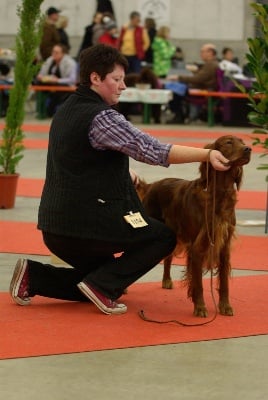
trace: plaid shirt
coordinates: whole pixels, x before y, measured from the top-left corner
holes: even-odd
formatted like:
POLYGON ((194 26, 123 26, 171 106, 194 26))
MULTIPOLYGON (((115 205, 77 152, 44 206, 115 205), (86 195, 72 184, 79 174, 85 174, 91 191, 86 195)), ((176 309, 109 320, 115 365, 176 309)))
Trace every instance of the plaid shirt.
POLYGON ((98 150, 110 150, 119 151, 138 161, 153 165, 158 165, 168 167, 169 165, 167 158, 172 144, 163 144, 155 138, 135 127, 125 119, 123 115, 112 109, 101 111, 96 117, 95 117, 89 131, 89 140, 92 147, 98 150))

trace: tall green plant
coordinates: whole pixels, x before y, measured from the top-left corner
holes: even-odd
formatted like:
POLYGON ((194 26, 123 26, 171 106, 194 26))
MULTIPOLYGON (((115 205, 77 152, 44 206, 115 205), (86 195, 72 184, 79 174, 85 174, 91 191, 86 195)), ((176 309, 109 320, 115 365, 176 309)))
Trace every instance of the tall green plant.
POLYGON ((16 38, 15 50, 16 56, 16 61, 14 71, 14 85, 10 92, 9 103, 6 116, 6 124, 3 132, 2 141, 0 147, 0 172, 7 174, 12 174, 16 172, 17 165, 23 157, 23 153, 24 147, 22 143, 24 136, 21 128, 25 117, 24 107, 28 94, 28 88, 34 76, 36 75, 38 66, 33 63, 36 57, 36 51, 40 42, 42 33, 43 19, 41 15, 40 6, 43 0, 22 0, 22 5, 17 8, 17 14, 20 19, 19 29, 16 38))
MULTIPOLYGON (((249 51, 246 55, 248 66, 255 78, 252 88, 249 93, 250 106, 253 110, 248 114, 248 118, 251 123, 257 127, 253 132, 255 134, 263 134, 268 136, 268 5, 257 3, 251 3, 250 6, 255 10, 254 15, 260 26, 258 34, 256 38, 250 38, 247 40, 249 51)), ((256 137, 254 140, 253 144, 259 144, 264 148, 264 152, 261 156, 268 156, 268 137, 263 139, 256 137)), ((268 163, 264 163, 259 166, 258 169, 268 169, 268 163)))

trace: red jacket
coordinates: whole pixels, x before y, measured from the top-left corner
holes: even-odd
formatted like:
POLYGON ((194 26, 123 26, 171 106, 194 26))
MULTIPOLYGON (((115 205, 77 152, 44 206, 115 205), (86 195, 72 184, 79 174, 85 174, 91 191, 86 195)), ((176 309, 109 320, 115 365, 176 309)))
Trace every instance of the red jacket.
MULTIPOLYGON (((134 35, 135 41, 136 55, 138 59, 143 60, 145 56, 145 52, 143 49, 143 28, 139 26, 135 28, 134 35)), ((126 27, 122 27, 120 35, 118 42, 119 49, 121 48, 122 40, 123 42, 123 37, 127 28, 126 27)))
POLYGON ((113 37, 108 33, 110 32, 106 32, 100 36, 98 40, 99 43, 106 44, 116 48, 118 47, 118 38, 113 37))

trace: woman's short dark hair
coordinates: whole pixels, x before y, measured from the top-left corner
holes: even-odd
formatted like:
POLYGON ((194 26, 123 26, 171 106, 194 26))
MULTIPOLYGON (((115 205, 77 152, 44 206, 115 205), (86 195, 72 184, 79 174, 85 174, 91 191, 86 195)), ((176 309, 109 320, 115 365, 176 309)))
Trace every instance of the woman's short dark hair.
POLYGON ((80 55, 79 61, 80 67, 80 84, 90 84, 90 73, 95 72, 100 76, 101 80, 104 80, 107 74, 113 71, 116 65, 122 66, 126 72, 128 68, 128 63, 125 57, 116 49, 111 46, 103 44, 98 44, 82 51, 80 55))

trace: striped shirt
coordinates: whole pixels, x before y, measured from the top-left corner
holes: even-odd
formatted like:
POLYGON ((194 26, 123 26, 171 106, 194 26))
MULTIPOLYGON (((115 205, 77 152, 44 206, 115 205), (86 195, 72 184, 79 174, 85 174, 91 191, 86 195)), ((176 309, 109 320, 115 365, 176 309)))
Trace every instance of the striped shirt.
POLYGON ((110 150, 119 151, 138 161, 153 165, 158 165, 168 167, 169 165, 168 160, 167 162, 169 152, 172 145, 162 143, 155 138, 143 132, 126 120, 123 115, 112 109, 108 109, 101 112, 94 118, 89 133, 89 140, 92 147, 98 150, 110 150))

